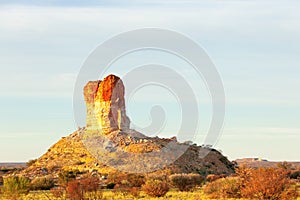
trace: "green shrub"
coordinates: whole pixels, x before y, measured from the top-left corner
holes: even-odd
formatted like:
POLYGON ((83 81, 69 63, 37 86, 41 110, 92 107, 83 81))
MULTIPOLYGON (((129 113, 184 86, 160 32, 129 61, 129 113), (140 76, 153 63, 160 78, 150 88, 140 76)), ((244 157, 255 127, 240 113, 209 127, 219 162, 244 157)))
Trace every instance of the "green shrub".
POLYGON ((4 182, 2 190, 3 194, 7 197, 9 197, 13 199, 17 199, 20 194, 28 194, 30 185, 30 181, 28 178, 24 177, 21 177, 16 176, 12 177, 4 178, 4 182))
POLYGON ((54 188, 54 182, 53 178, 49 177, 50 176, 46 176, 44 177, 38 177, 32 180, 30 186, 31 189, 34 190, 50 190, 53 186, 54 188))
POLYGON ((197 174, 174 174, 170 176, 169 177, 172 185, 177 188, 181 191, 189 191, 196 187, 197 186, 201 185, 204 179, 201 175, 197 174))
POLYGON ((149 179, 151 180, 147 180, 143 186, 142 184, 142 190, 147 194, 150 196, 155 197, 161 197, 165 195, 169 190, 169 187, 166 181, 157 179, 149 179))

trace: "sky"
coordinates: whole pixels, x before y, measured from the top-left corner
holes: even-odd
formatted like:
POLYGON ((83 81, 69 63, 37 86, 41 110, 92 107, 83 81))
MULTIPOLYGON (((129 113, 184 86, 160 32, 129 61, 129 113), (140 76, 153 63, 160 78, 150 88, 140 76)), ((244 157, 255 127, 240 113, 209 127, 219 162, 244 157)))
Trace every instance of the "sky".
MULTIPOLYGON (((82 64, 96 47, 113 36, 122 32, 140 28, 151 27, 162 28, 176 31, 185 35, 197 42, 207 53, 215 65, 223 81, 226 98, 226 115, 222 133, 215 147, 230 159, 249 157, 258 157, 278 161, 299 161, 300 123, 300 61, 300 24, 299 1, 233 0, 224 1, 218 0, 203 1, 155 0, 113 0, 109 1, 93 0, 55 0, 35 1, 1 0, 0 5, 0 150, 0 162, 27 161, 41 156, 48 148, 62 137, 74 132, 77 128, 77 124, 74 120, 73 97, 74 85, 82 64)), ((149 110, 154 103, 161 103, 166 109, 168 121, 161 136, 171 136, 177 131, 179 118, 173 117, 179 113, 176 106, 164 99, 172 100, 172 96, 160 88, 153 87, 142 91, 128 102, 128 114, 135 126, 143 127, 150 123, 149 110)), ((122 66, 133 66, 151 62, 167 64, 179 70, 189 66, 176 57, 155 51, 146 51, 131 54, 117 62, 111 67, 112 72, 122 75, 127 68, 118 68, 122 66)), ((199 105, 201 126, 194 142, 201 144, 211 118, 211 107, 208 93, 203 83, 197 95, 201 101, 199 105)), ((200 79, 193 76, 192 71, 185 73, 191 83, 200 79)))

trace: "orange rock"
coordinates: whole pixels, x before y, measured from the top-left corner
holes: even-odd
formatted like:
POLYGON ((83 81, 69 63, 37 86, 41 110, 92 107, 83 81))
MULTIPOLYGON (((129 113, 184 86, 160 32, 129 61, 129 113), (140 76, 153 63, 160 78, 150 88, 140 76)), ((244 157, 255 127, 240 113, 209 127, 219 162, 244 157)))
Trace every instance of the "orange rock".
POLYGON ((87 108, 87 120, 86 129, 99 130, 101 129, 102 133, 106 135, 113 131, 120 130, 124 131, 128 131, 130 126, 130 121, 126 114, 125 105, 125 101, 124 97, 125 91, 124 86, 122 80, 118 77, 114 75, 109 75, 102 81, 92 81, 88 82, 84 89, 84 95, 87 108))

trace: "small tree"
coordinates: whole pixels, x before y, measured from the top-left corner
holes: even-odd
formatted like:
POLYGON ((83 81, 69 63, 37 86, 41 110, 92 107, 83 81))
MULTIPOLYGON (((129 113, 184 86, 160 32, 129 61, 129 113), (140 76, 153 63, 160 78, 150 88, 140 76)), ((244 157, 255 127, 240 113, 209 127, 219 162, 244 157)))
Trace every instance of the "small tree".
POLYGON ((147 194, 150 196, 155 197, 159 197, 163 196, 169 191, 169 187, 166 181, 157 179, 149 179, 151 180, 147 180, 143 186, 142 184, 142 190, 147 194))

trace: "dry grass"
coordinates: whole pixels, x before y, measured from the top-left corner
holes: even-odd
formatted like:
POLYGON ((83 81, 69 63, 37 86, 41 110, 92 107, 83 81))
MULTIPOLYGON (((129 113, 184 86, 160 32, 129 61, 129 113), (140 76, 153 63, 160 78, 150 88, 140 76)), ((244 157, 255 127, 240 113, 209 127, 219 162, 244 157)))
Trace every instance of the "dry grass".
MULTIPOLYGON (((169 191, 164 197, 150 197, 143 192, 142 192, 136 197, 127 193, 121 192, 116 192, 111 190, 107 190, 103 191, 103 199, 106 200, 159 200, 212 200, 204 194, 203 193, 201 189, 191 192, 181 192, 173 190, 169 191)), ((31 192, 27 195, 20 198, 23 200, 65 200, 65 198, 56 198, 48 191, 38 191, 36 192, 31 192)), ((0 196, 0 200, 9 200, 5 198, 4 198, 0 196)), ((228 198, 228 200, 237 200, 232 198, 228 198)), ((297 200, 300 200, 299 196, 297 200)), ((247 200, 245 199, 240 199, 243 200, 247 200)))

